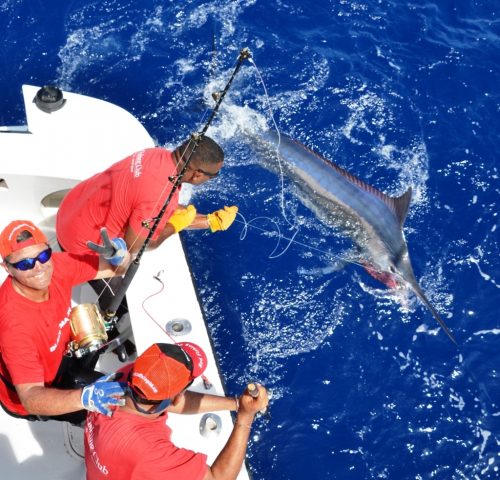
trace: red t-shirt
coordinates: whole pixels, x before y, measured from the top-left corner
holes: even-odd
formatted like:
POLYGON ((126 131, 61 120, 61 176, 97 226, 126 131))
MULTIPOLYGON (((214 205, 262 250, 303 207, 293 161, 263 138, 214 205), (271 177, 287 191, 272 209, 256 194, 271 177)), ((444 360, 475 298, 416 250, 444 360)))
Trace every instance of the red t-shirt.
MULTIPOLYGON (((64 250, 74 253, 88 253, 87 240, 101 244, 100 229, 106 227, 110 238, 125 236, 126 227, 130 226, 138 234, 143 237, 148 236, 149 230, 141 225, 143 221, 149 220, 152 226, 154 217, 158 215, 173 186, 168 177, 176 174, 175 162, 170 151, 159 147, 139 151, 114 164, 107 169, 76 185, 65 197, 58 211, 56 227, 57 238, 64 250)), ((156 239, 173 212, 178 206, 179 188, 173 196, 152 239, 156 239)))
MULTIPOLYGON (((7 278, 0 288, 0 373, 12 385, 43 382, 47 387, 54 381, 70 336, 69 314, 71 309, 71 287, 95 278, 98 270, 99 257, 95 255, 76 256, 68 253, 54 253, 52 259, 54 266, 53 274, 49 289, 49 299, 44 302, 34 302, 21 295, 14 290, 11 277, 7 278)), ((22 405, 16 392, 8 388, 4 381, 0 379, 0 401, 9 411, 22 415, 28 414, 22 405)))
POLYGON ((149 419, 132 413, 116 410, 111 418, 100 414, 90 413, 87 417, 85 431, 85 459, 87 471, 87 480, 202 480, 207 473, 206 455, 177 447, 170 441, 171 431, 166 424, 167 415, 162 415, 154 419, 149 419))

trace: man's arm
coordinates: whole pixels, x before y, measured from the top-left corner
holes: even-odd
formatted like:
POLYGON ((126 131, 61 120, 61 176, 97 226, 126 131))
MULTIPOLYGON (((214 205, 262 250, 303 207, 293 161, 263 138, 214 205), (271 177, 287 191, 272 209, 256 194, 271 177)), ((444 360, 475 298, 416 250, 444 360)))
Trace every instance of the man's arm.
POLYGON ((123 385, 115 380, 117 374, 112 374, 102 377, 81 389, 74 389, 70 390, 45 387, 43 383, 34 383, 14 385, 22 404, 29 414, 35 415, 54 416, 79 411, 84 409, 95 412, 111 416, 113 408, 124 405, 125 401, 123 397, 125 393, 123 385))
POLYGON ((208 220, 208 215, 204 214, 197 213, 195 219, 187 229, 209 229, 210 227, 208 220))
POLYGON ((42 383, 17 384, 15 387, 22 404, 29 414, 49 416, 64 414, 82 410, 81 395, 82 389, 70 390, 65 390, 47 387, 42 383))
POLYGON ((167 408, 168 412, 183 414, 193 414, 210 412, 214 411, 237 410, 237 403, 235 397, 227 397, 209 394, 205 394, 196 392, 187 391, 176 396, 171 405, 167 408))
POLYGON ((107 262, 102 256, 99 256, 99 263, 97 275, 94 279, 98 279, 107 278, 115 276, 124 274, 125 273, 132 258, 129 252, 126 252, 125 257, 122 263, 118 266, 114 267, 107 262))
POLYGON ((252 397, 247 391, 240 397, 239 406, 236 422, 233 427, 233 430, 225 446, 212 465, 208 470, 203 480, 235 480, 240 472, 246 453, 252 423, 257 412, 266 408, 268 404, 268 397, 265 387, 258 386, 259 393, 256 398, 252 397))
MULTIPOLYGON (((236 206, 225 207, 207 215, 197 213, 193 205, 184 206, 179 205, 175 212, 171 215, 169 221, 161 231, 157 239, 149 241, 148 249, 153 249, 157 247, 170 236, 184 229, 209 229, 213 232, 228 229, 235 220, 238 209, 236 206)), ((141 248, 146 238, 137 234, 129 225, 125 232, 125 241, 130 252, 135 254, 141 248)))
MULTIPOLYGON (((147 238, 137 234, 129 225, 126 230, 124 238, 128 248, 128 251, 133 254, 137 253, 147 238)), ((148 245, 148 250, 157 248, 164 241, 169 237, 175 233, 175 229, 171 224, 167 223, 165 227, 160 231, 159 237, 155 240, 151 240, 148 245)))

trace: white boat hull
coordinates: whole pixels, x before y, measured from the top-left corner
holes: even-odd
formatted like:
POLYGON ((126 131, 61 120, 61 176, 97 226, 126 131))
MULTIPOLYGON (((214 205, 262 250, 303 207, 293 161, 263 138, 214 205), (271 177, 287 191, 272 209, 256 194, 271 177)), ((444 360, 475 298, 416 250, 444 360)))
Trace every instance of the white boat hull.
MULTIPOLYGON (((66 103, 60 111, 44 113, 33 103, 38 87, 24 85, 23 90, 27 120, 27 129, 0 127, 0 230, 14 219, 29 219, 36 223, 47 235, 52 246, 57 249, 54 225, 58 205, 65 191, 80 181, 98 172, 135 151, 154 146, 154 142, 142 125, 126 111, 109 103, 80 95, 64 92, 66 103)), ((224 390, 209 337, 179 236, 173 236, 158 249, 146 253, 142 258, 140 267, 127 293, 131 325, 138 354, 155 342, 170 342, 164 330, 168 322, 174 321, 175 326, 188 319, 191 328, 189 332, 176 338, 177 341, 192 341, 203 347, 210 361, 206 374, 213 387, 207 391, 200 379, 190 388, 194 390, 224 395, 224 390)), ((2 467, 2 478, 15 479, 36 478, 40 480, 85 479, 85 471, 82 455, 83 430, 61 422, 30 422, 10 417, 0 409, 0 463, 2 467)), ((232 419, 229 412, 217 412, 221 427, 218 435, 205 437, 200 434, 200 421, 203 415, 170 415, 168 423, 173 429, 173 440, 177 445, 208 454, 209 464, 213 461, 225 444, 232 429, 232 419)), ((73 298, 75 304, 97 300, 88 285, 75 290, 73 298)), ((114 354, 105 354, 98 366, 101 371, 112 371, 120 366, 114 354)), ((247 471, 244 466, 238 479, 249 479, 247 471)), ((0 281, 6 277, 2 270, 0 281)))

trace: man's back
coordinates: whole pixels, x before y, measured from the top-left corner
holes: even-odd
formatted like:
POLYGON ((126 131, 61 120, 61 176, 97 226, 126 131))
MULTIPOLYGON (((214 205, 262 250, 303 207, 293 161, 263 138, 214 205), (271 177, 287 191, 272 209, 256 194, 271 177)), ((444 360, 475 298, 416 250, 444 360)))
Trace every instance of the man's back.
MULTIPOLYGON (((177 171, 170 151, 162 148, 153 148, 137 152, 114 164, 104 171, 76 185, 65 197, 57 214, 56 230, 59 243, 67 251, 74 253, 88 253, 87 240, 99 244, 101 227, 106 227, 110 237, 124 237, 127 227, 131 226, 135 232, 147 237, 147 231, 142 225, 142 221, 154 218, 159 212, 164 201, 171 190, 173 184, 167 179, 177 171)), ((172 199, 157 231, 164 227, 170 215, 178 206, 178 193, 172 199)))
POLYGON ((171 432, 166 423, 167 415, 163 415, 153 419, 119 410, 114 412, 112 418, 96 414, 89 414, 86 421, 85 440, 87 480, 105 479, 110 480, 177 480, 181 479, 192 480, 202 480, 207 472, 206 455, 178 448, 171 442, 170 437, 171 432))

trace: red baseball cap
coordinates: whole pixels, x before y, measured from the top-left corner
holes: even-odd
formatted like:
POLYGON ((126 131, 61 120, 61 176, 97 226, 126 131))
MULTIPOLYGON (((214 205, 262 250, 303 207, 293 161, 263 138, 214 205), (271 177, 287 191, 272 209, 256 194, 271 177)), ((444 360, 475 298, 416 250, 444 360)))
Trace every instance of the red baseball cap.
POLYGON ((4 228, 0 234, 0 256, 5 259, 14 252, 23 248, 41 243, 48 243, 47 237, 45 235, 39 228, 30 221, 26 220, 18 220, 10 223, 4 228), (22 236, 24 232, 28 232, 22 236))
POLYGON ((203 350, 198 345, 188 342, 176 344, 157 343, 152 345, 137 358, 131 371, 129 382, 135 392, 147 400, 160 400, 171 399, 181 392, 197 377, 203 373, 207 365, 207 358, 203 350))

